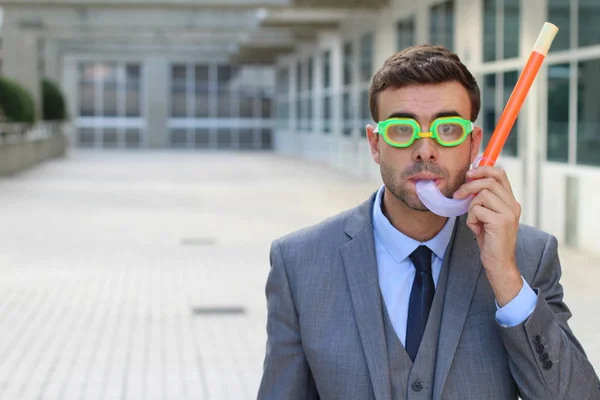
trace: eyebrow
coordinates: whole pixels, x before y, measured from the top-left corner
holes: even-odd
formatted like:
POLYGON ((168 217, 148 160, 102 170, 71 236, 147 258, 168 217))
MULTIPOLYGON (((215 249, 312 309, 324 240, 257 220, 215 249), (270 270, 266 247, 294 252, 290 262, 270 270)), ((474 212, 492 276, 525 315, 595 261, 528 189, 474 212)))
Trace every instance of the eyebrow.
MULTIPOLYGON (((417 120, 417 119, 416 115, 412 113, 402 112, 397 112, 390 115, 385 119, 396 118, 411 118, 417 120)), ((440 112, 434 115, 433 119, 444 117, 459 116, 463 118, 461 114, 456 111, 452 110, 448 111, 446 111, 440 112)))

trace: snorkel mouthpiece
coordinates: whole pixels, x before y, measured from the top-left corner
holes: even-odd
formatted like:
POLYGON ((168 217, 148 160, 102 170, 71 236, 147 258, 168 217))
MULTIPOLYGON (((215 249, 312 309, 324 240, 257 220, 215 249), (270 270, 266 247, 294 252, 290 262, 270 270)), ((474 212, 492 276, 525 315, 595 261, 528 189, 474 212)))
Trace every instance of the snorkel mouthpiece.
MULTIPOLYGON (((455 199, 447 198, 439 189, 434 180, 420 180, 416 182, 416 191, 419 198, 428 209, 435 214, 446 217, 455 217, 465 214, 468 210, 469 204, 475 196, 471 195, 463 199, 455 199)), ((476 168, 483 159, 483 157, 478 157, 473 163, 472 168, 476 168)), ((488 160, 488 166, 490 161, 494 166, 494 162, 488 160)))

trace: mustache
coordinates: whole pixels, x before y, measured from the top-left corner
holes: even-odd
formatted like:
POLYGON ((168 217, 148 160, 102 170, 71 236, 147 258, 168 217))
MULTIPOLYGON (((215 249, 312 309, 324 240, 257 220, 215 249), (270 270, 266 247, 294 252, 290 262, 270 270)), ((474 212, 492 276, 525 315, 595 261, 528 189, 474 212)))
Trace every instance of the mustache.
POLYGON ((417 163, 412 166, 406 170, 402 174, 402 178, 408 178, 416 174, 424 172, 428 172, 443 177, 445 176, 445 172, 439 165, 435 164, 417 163))

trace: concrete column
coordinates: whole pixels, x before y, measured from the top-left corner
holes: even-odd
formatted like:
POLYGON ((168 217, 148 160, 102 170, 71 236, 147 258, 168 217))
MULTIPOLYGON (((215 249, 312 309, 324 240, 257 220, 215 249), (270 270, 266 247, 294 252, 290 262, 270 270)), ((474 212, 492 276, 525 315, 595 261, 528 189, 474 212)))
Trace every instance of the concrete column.
MULTIPOLYGON (((545 149, 539 144, 546 142, 540 136, 542 135, 540 127, 539 114, 543 83, 547 80, 547 68, 544 64, 531 88, 521 111, 519 121, 519 154, 523 167, 523 186, 522 222, 538 227, 540 223, 539 219, 541 182, 540 160, 545 149)), ((530 0, 521 3, 520 38, 520 55, 521 63, 524 67, 545 20, 546 0, 530 0)))
POLYGON ((2 42, 3 48, 3 74, 9 78, 13 79, 18 82, 29 91, 33 99, 35 105, 37 118, 41 117, 41 91, 37 37, 33 31, 19 28, 17 17, 12 12, 5 10, 2 42))
POLYGON ((374 39, 374 71, 377 71, 382 66, 386 59, 395 53, 398 49, 396 48, 397 40, 396 26, 398 19, 395 14, 386 10, 388 12, 382 12, 380 18, 381 22, 373 24, 376 28, 374 39))
POLYGON ((331 57, 331 80, 333 97, 332 98, 332 134, 338 137, 343 136, 342 131, 342 108, 343 106, 341 98, 343 86, 343 43, 340 38, 336 38, 335 44, 332 48, 331 57))
POLYGON ((457 21, 468 21, 468 23, 455 23, 454 49, 456 54, 460 57, 462 62, 470 69, 480 66, 483 60, 483 0, 478 1, 466 0, 457 0, 455 4, 455 15, 460 17, 457 17, 457 21))
POLYGON ((429 4, 425 1, 419 1, 417 7, 415 22, 415 27, 416 31, 415 34, 416 44, 430 43, 429 32, 429 4))
POLYGON ((53 81, 61 87, 61 75, 62 63, 59 45, 56 40, 45 40, 44 45, 44 54, 45 66, 44 77, 45 77, 53 81))
POLYGON ((316 134, 320 136, 326 136, 323 127, 323 94, 324 90, 323 88, 324 84, 323 67, 323 55, 324 51, 320 48, 317 48, 317 50, 314 54, 313 82, 312 97, 312 110, 313 128, 316 134))
POLYGON ((70 122, 68 125, 68 134, 70 143, 75 144, 77 143, 76 120, 79 114, 79 78, 78 64, 76 60, 72 58, 65 60, 61 73, 62 73, 61 81, 67 107, 70 122))
POLYGON ((295 135, 298 133, 300 125, 299 120, 300 116, 297 112, 297 102, 300 95, 300 88, 297 87, 298 62, 298 52, 296 51, 293 56, 290 60, 289 69, 290 78, 289 83, 289 89, 290 111, 289 115, 291 120, 290 127, 290 132, 295 135))
POLYGON ((146 132, 147 137, 146 142, 148 147, 153 148, 164 148, 169 146, 168 139, 167 124, 170 99, 169 82, 169 63, 167 59, 157 58, 150 58, 145 62, 143 70, 143 91, 144 97, 142 100, 145 107, 143 111, 145 115, 147 127, 146 132))

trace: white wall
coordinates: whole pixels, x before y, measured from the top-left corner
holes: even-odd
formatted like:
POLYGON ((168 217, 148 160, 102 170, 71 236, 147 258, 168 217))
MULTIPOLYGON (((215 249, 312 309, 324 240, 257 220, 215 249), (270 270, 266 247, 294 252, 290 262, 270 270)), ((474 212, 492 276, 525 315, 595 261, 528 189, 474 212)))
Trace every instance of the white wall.
POLYGON ((600 201, 600 169, 591 167, 570 167, 563 164, 553 163, 545 163, 542 169, 541 202, 541 229, 551 232, 557 236, 558 240, 567 244, 575 244, 580 248, 600 253, 600 241, 598 241, 598 226, 600 226, 600 214, 597 210, 600 201), (573 192, 568 192, 567 187, 568 177, 574 178, 577 182, 573 192), (567 200, 570 196, 572 200, 570 205, 567 200), (569 224, 572 230, 566 229, 569 224))

